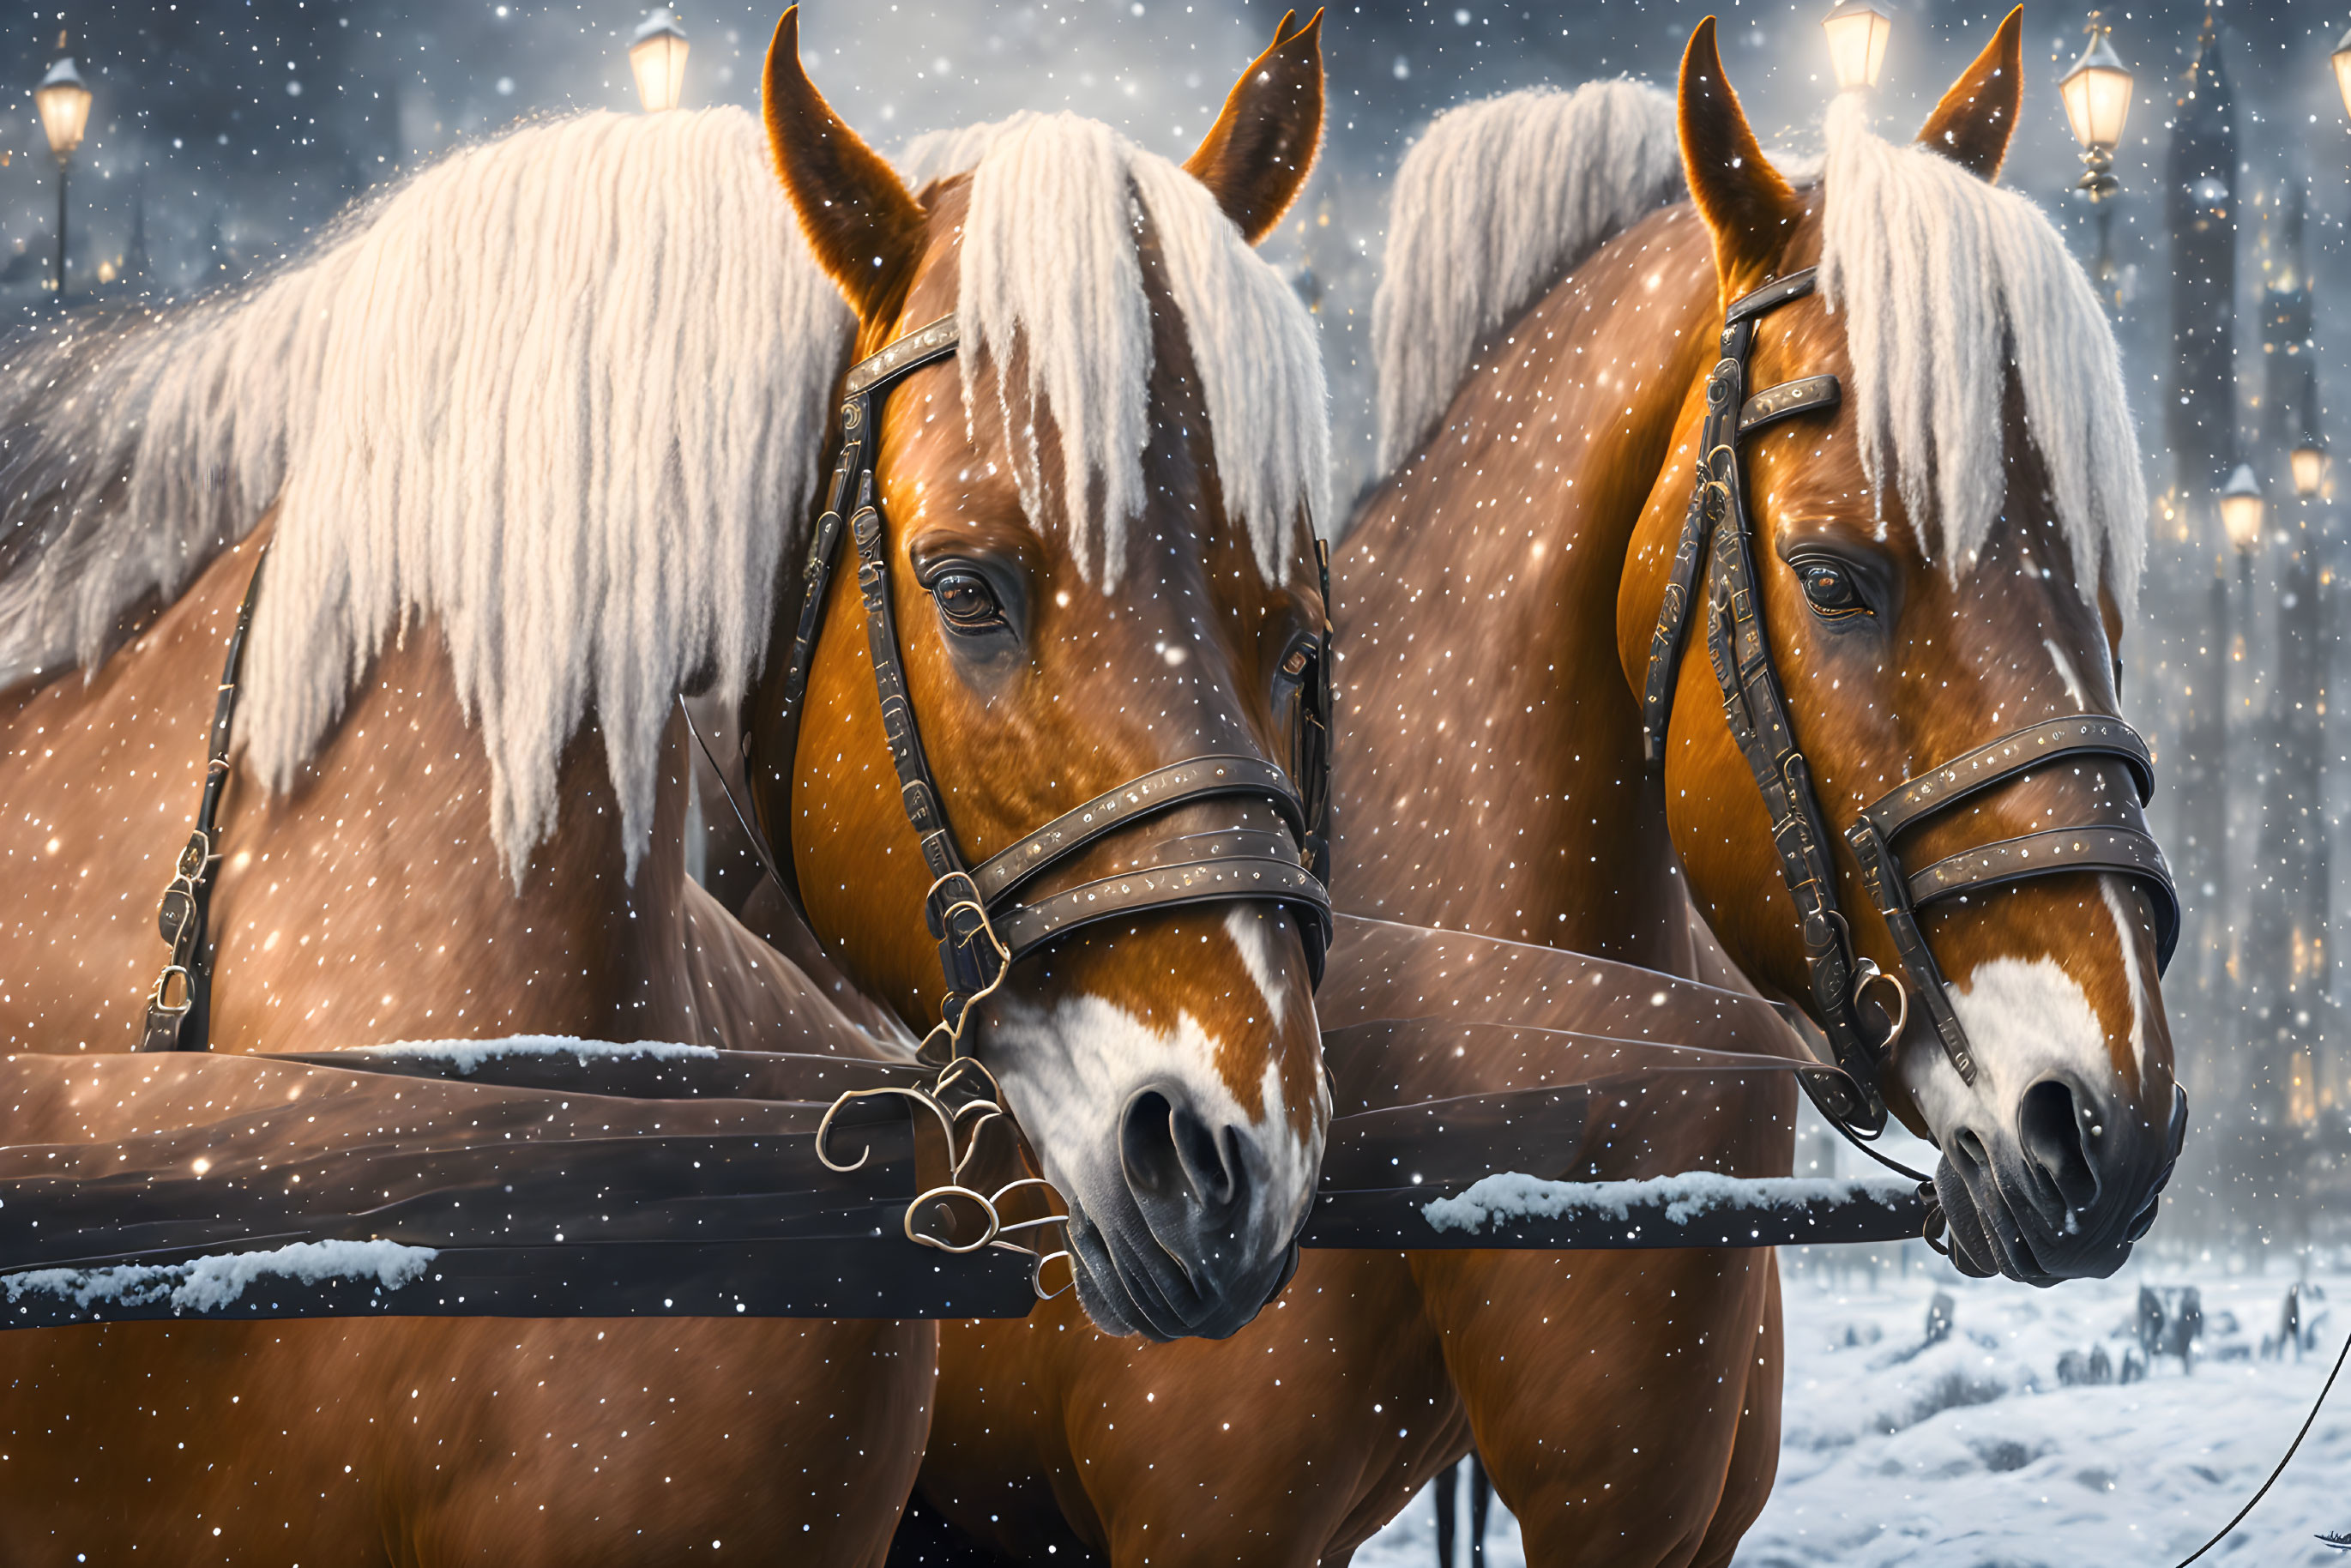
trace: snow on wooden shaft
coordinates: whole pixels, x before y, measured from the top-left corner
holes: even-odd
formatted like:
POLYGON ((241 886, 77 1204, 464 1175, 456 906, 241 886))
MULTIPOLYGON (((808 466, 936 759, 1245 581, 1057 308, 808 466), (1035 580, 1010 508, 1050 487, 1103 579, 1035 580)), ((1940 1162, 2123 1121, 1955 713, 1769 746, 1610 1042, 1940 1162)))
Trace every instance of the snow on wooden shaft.
POLYGON ((458 1039, 425 1041, 397 1041, 377 1046, 345 1048, 345 1053, 360 1057, 431 1060, 447 1061, 468 1077, 486 1062, 504 1059, 569 1056, 584 1068, 592 1060, 678 1060, 691 1058, 717 1058, 718 1049, 704 1045, 648 1041, 615 1042, 588 1040, 573 1036, 518 1035, 491 1039, 458 1039))
POLYGON ((1520 1173, 1499 1173, 1480 1179, 1460 1194, 1430 1201, 1421 1210, 1433 1229, 1479 1231, 1489 1221, 1557 1217, 1576 1208, 1626 1220, 1634 1206, 1664 1205, 1668 1221, 1678 1225, 1712 1209, 1734 1205, 1760 1208, 1800 1208, 1815 1202, 1874 1201, 1892 1207, 1916 1195, 1917 1183, 1878 1176, 1739 1178, 1707 1170, 1660 1177, 1602 1182, 1560 1182, 1520 1173))
POLYGON ((0 1290, 11 1303, 34 1291, 72 1300, 82 1309, 101 1301, 140 1306, 165 1300, 179 1311, 211 1311, 234 1303, 249 1286, 265 1278, 283 1278, 311 1284, 332 1279, 373 1280, 381 1290, 395 1290, 417 1280, 439 1252, 381 1239, 295 1242, 270 1250, 212 1255, 163 1265, 124 1265, 90 1270, 52 1269, 0 1276, 0 1290))

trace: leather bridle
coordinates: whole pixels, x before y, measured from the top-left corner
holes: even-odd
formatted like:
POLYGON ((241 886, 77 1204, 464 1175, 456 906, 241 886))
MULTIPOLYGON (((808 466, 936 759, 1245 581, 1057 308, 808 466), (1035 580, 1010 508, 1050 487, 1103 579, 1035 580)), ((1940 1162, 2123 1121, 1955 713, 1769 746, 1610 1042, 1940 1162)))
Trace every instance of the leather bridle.
MULTIPOLYGON (((1157 768, 1065 812, 973 867, 946 820, 914 718, 893 617, 884 524, 875 490, 876 421, 887 392, 908 374, 954 355, 959 340, 953 315, 907 333, 848 371, 841 413, 841 450, 805 569, 805 595, 784 684, 782 766, 789 768, 830 582, 844 529, 857 539, 858 578, 883 723, 900 783, 902 801, 933 879, 924 907, 946 983, 942 1022, 923 1043, 924 1060, 943 1068, 967 1055, 963 1030, 971 1004, 996 989, 1011 965, 1074 929, 1147 910, 1238 900, 1279 902, 1296 915, 1314 981, 1319 985, 1332 930, 1328 881, 1332 695, 1328 547, 1315 542, 1325 613, 1319 639, 1295 671, 1300 696, 1289 771, 1249 754, 1207 753, 1157 768), (1184 832, 1176 857, 1031 898, 1022 890, 1092 844, 1137 831, 1180 807, 1220 798, 1268 801, 1281 818, 1283 833, 1236 824, 1184 832), (843 501, 856 500, 844 526, 843 501)), ((150 995, 143 1051, 208 1051, 212 951, 206 919, 216 853, 215 811, 225 779, 242 651, 260 587, 261 551, 227 643, 197 820, 159 908, 159 926, 171 954, 150 995)), ((762 865, 805 916, 789 855, 776 856, 753 790, 748 831, 762 865)))
MULTIPOLYGON (((933 880, 924 907, 946 985, 940 1022, 924 1042, 923 1058, 939 1067, 968 1054, 963 1030, 972 1004, 995 990, 1012 964, 1079 927, 1155 909, 1238 900, 1276 901, 1296 915, 1314 981, 1319 985, 1332 929, 1328 881, 1332 687, 1327 546, 1316 544, 1326 617, 1313 652, 1298 670, 1299 712, 1288 772, 1259 756, 1207 752, 1155 768, 1065 812, 974 866, 947 824, 914 716, 892 610, 886 528, 874 482, 879 415, 887 392, 907 375, 946 360, 958 350, 957 319, 951 315, 906 333, 847 371, 841 411, 841 448, 805 566, 805 594, 781 693, 780 768, 789 768, 832 574, 844 530, 856 540, 858 580, 881 715, 906 813, 933 880), (1176 858, 1031 898, 1023 892, 1042 874, 1105 839, 1138 832, 1178 808, 1219 798, 1270 802, 1287 831, 1276 833, 1238 824, 1185 832, 1176 858)), ((789 853, 762 857, 796 906, 801 902, 789 853)), ((763 819, 754 837, 772 842, 763 819)))
POLYGON ((1835 376, 1812 376, 1747 394, 1748 361, 1760 316, 1813 291, 1816 272, 1807 267, 1746 295, 1728 307, 1718 361, 1708 381, 1700 459, 1653 638, 1643 697, 1646 763, 1661 776, 1682 651, 1702 568, 1708 614, 1708 645, 1731 735, 1747 761, 1770 815, 1783 880, 1800 920, 1813 1016, 1844 1074, 1798 1074, 1825 1115, 1849 1130, 1874 1136, 1886 1118, 1879 1075, 1914 1004, 1923 1011, 1961 1081, 1973 1084, 1978 1064, 1917 915, 1925 905, 2054 873, 2110 873, 2130 879, 2149 895, 2157 924, 2158 973, 2168 964, 2179 933, 2179 899, 2169 869, 2139 813, 2152 788, 2152 760, 2143 737, 2120 718, 2089 713, 2025 727, 1907 780, 1865 806, 1844 833, 1870 896, 1892 936, 1903 974, 1893 977, 1855 954, 1823 814, 1767 638, 1739 443, 1781 420, 1836 406, 1842 392, 1835 376), (2137 786, 2118 823, 2049 829, 1985 843, 1907 873, 1896 841, 1972 797, 2069 758, 2121 761, 2137 786), (1881 988, 1895 993, 1891 1008, 1871 995, 1881 988))

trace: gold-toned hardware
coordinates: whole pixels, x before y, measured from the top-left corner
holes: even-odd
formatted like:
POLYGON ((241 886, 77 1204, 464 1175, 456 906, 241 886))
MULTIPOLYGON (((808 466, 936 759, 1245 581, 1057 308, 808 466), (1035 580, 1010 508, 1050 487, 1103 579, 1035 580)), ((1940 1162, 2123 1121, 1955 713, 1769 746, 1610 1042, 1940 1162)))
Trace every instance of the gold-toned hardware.
POLYGON ((209 839, 200 831, 193 833, 187 844, 183 847, 177 864, 178 878, 193 880, 217 857, 213 854, 209 839))
POLYGON ((151 991, 149 1005, 152 1010, 174 1017, 184 1015, 193 1006, 193 981, 188 970, 182 965, 175 963, 167 966, 160 972, 151 991), (178 977, 182 994, 176 1003, 167 999, 167 992, 174 975, 178 977))
POLYGON ((1900 977, 1877 969, 1872 964, 1854 989, 1853 999, 1857 1005, 1874 983, 1884 982, 1894 987, 1897 999, 1895 1019, 1885 1039, 1876 1049, 1876 1054, 1883 1057, 1901 1037, 1907 1026, 1909 1005, 1908 988, 1900 977))

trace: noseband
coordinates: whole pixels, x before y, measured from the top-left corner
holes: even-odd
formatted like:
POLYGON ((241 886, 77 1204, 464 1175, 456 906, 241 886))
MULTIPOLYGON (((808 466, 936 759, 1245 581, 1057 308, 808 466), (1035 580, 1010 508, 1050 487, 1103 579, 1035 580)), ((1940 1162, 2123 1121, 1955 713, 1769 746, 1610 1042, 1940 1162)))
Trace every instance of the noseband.
POLYGON ((2131 879, 2148 894, 2157 920, 2158 973, 2168 964, 2179 933, 2179 898, 2168 867, 2139 813, 2152 789, 2152 760, 2142 737, 2118 717, 2085 714, 2022 727, 1904 782, 1865 807, 1844 834, 1871 899, 1891 933, 1903 973, 1893 977, 1856 954, 1808 763, 1795 738, 1765 629, 1740 442, 1786 417, 1834 408, 1842 394, 1835 376, 1805 377, 1747 395, 1748 362, 1758 317, 1813 291, 1816 273, 1807 267, 1731 303, 1707 390, 1701 458, 1653 638, 1643 697, 1646 763, 1660 776, 1681 657, 1699 572, 1704 569, 1708 647, 1731 736, 1747 761, 1769 812, 1784 882, 1800 918, 1814 1017, 1845 1075, 1799 1074, 1825 1115, 1869 1135, 1882 1129, 1886 1115, 1878 1077, 1916 1000, 1963 1082, 1974 1083, 1978 1064, 1917 916, 1923 905, 2042 876, 2069 873, 2111 873, 2131 879), (2028 776, 2065 758, 2120 760, 2137 786, 2123 823, 2051 829, 1988 842, 1907 873, 1896 842, 1901 835, 1991 789, 2028 776), (1891 1009, 1870 994, 1884 988, 1896 993, 1891 1009))
MULTIPOLYGON (((855 499, 845 528, 857 542, 857 574, 882 719, 900 785, 902 802, 933 880, 924 908, 946 984, 941 1023, 925 1041, 923 1055, 937 1066, 967 1054, 963 1030, 971 1004, 996 989, 1011 965, 1078 927, 1162 908, 1240 900, 1270 900, 1295 914, 1318 986, 1332 930, 1328 862, 1332 691, 1327 546, 1316 543, 1326 615, 1321 640, 1300 676, 1300 708, 1289 772, 1255 755, 1204 753, 1156 768, 1071 809, 974 867, 947 823, 918 731, 893 622, 885 526, 874 484, 878 419, 886 392, 910 373, 946 361, 958 350, 958 324, 952 315, 906 333, 847 372, 841 413, 841 449, 805 568, 805 594, 783 689, 783 766, 789 768, 842 531, 844 504, 855 499), (1029 899, 1023 888, 1102 840, 1138 832, 1182 806, 1230 797, 1271 803, 1287 831, 1270 832, 1239 825, 1181 834, 1179 857, 1029 899)), ((770 858, 775 873, 797 905, 799 894, 789 854, 770 858)))

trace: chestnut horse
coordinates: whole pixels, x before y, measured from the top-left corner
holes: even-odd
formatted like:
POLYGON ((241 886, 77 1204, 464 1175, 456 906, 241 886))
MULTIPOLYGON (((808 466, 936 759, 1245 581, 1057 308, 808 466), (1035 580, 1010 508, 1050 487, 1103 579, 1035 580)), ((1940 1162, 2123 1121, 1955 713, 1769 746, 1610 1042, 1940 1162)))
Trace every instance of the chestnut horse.
MULTIPOLYGON (((1640 693, 1685 513, 1726 306, 1768 281, 1825 262, 1827 287, 1762 317, 1748 385, 1834 373, 1847 396, 1752 437, 1745 452, 1769 641, 1834 841, 1859 806, 1914 775, 2039 718, 2115 712, 2114 661, 2140 564, 2140 481, 2111 337, 2079 269, 2030 204, 1991 187, 2021 99, 2020 19, 2012 14, 1907 151, 1876 140, 1849 99, 1832 111, 1824 174, 1793 190, 1762 155, 1724 76, 1710 19, 1690 39, 1677 101, 1625 82, 1496 99, 1441 120, 1400 172, 1378 328, 1389 477, 1368 496, 1336 563, 1342 642, 1337 898, 1365 915, 1570 947, 1686 976, 1709 959, 1691 902, 1753 985, 1806 1006, 1808 974, 1768 820, 1704 656, 1682 662, 1661 775, 1646 766, 1640 693)), ((1134 1350, 1048 1306, 1022 1322, 947 1324, 932 1442, 903 1544, 935 1513, 976 1561, 1338 1563, 1474 1443, 1539 1563, 1726 1563, 1769 1493, 1778 1457, 1781 1312, 1772 1257, 1741 1252, 1308 1254, 1277 1306, 1230 1341, 1134 1350)), ((1938 1183, 1959 1266, 2045 1283, 2120 1267, 2178 1151, 2170 1047, 2158 989, 2156 908, 2130 879, 2074 873, 1928 907, 1920 920, 1979 1059, 1966 1085, 1915 1009, 1880 1079, 1894 1114, 1946 1150, 1938 1183)), ((2135 818, 2123 765, 2094 758, 2013 780, 1925 828, 1909 863, 2036 827, 2135 818)), ((1687 1117, 1745 1126, 1706 1163, 1750 1176, 1787 1174, 1793 1089, 1748 1079, 1687 1110, 1643 1110, 1628 1130, 1670 1154, 1687 1117)), ((1841 843, 1836 875, 1860 953, 1899 974, 1897 956, 1841 843)))
MULTIPOLYGON (((1298 684, 1285 665, 1323 626, 1306 531, 1328 432, 1305 315, 1226 217, 1280 209, 1303 172, 1272 142, 1222 127, 1190 174, 1065 116, 930 214, 892 185, 801 78, 789 16, 773 56, 767 127, 739 111, 562 120, 459 153, 346 223, 315 255, 255 288, 155 318, 68 319, 8 350, 5 543, 0 543, 0 796, 20 825, 1 904, 0 1042, 14 1051, 131 1050, 161 948, 150 912, 193 801, 222 642, 266 538, 212 913, 214 1046, 248 1052, 529 1032, 811 1050, 855 1034, 682 874, 685 766, 673 695, 696 685, 730 701, 789 662, 808 501, 845 365, 908 311, 967 310, 965 392, 940 371, 907 382, 889 403, 879 452, 909 694, 963 843, 982 852, 1087 795, 1199 747, 1280 757, 1298 684), (1259 323, 1249 420, 1209 433, 1237 350, 1199 335, 1229 318, 1259 323)), ((368 1321, 123 1325, 0 1334, 0 1558, 332 1563, 877 1562, 909 1490, 929 1414, 936 1333, 928 1322, 368 1321)), ((1173 1333, 1247 1318, 1283 1278, 1328 1118, 1301 930, 1278 905, 1233 900, 1090 928, 1004 977, 999 1065, 1040 1156, 1116 1247, 1144 1237, 1188 1289, 1126 1266, 1081 1278, 1106 1321, 1173 1333)), ((852 605, 831 607, 796 758, 752 755, 799 776, 781 797, 816 931, 896 1009, 862 1048, 902 1058, 935 1003, 918 883, 852 605)))

